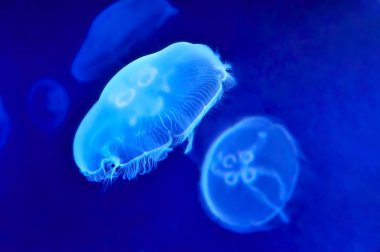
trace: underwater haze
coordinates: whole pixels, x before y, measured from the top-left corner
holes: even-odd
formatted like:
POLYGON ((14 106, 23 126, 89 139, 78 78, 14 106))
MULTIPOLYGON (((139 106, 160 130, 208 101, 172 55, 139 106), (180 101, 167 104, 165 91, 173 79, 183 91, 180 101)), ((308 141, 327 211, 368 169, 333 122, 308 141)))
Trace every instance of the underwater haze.
POLYGON ((59 1, 37 0, 0 0, 0 251, 115 252, 203 251, 208 252, 236 251, 315 252, 323 251, 380 252, 380 2, 376 0, 301 1, 255 0, 154 0, 150 1, 124 0, 73 0, 59 1), (144 169, 145 175, 112 180, 113 176, 95 179, 84 176, 83 167, 95 170, 103 164, 91 156, 95 153, 107 153, 103 147, 110 141, 119 141, 115 152, 127 161, 158 147, 165 147, 144 169), (194 60, 196 53, 183 47, 159 60, 157 65, 131 69, 127 65, 181 42, 204 45, 205 51, 198 54, 204 61, 194 60), (219 158, 214 146, 226 132, 247 118, 261 118, 263 125, 226 139, 218 168, 209 172, 212 158, 219 158), (93 106, 102 111, 102 118, 88 116, 86 120, 91 127, 84 141, 80 141, 80 152, 91 165, 79 167, 73 149, 74 140, 82 121, 93 106), (177 113, 153 134, 152 125, 160 125, 159 111, 177 113), (118 74, 126 66, 129 77, 145 73, 134 81, 126 82, 118 74), (233 88, 219 93, 226 75, 234 79, 233 88), (105 94, 111 95, 119 106, 105 107, 105 94), (280 126, 281 130, 265 131, 271 124, 280 126), (174 74, 169 83, 170 95, 164 77, 174 74), (222 71, 204 71, 217 64, 222 71), (166 140, 177 134, 181 136, 174 142, 166 140), (139 91, 138 96, 131 95, 131 87, 139 91), (143 131, 130 130, 137 124, 143 131), (160 96, 167 98, 163 107, 160 96), (121 81, 115 86, 111 80, 121 81), (121 133, 130 139, 120 138, 121 133), (204 192, 210 193, 206 200, 204 192))

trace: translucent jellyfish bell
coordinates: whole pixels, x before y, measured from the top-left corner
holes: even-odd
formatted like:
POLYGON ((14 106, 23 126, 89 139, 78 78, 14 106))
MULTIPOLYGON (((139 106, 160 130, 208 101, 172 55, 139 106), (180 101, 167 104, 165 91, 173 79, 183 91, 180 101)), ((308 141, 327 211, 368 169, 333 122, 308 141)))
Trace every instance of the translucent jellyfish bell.
POLYGON ((222 133, 215 141, 207 152, 202 168, 200 187, 204 206, 211 218, 224 227, 235 232, 252 232, 266 229, 266 224, 276 216, 287 222, 288 220, 283 208, 291 197, 296 183, 299 171, 298 152, 295 142, 285 128, 263 117, 249 117, 239 122, 222 133))
POLYGON ((2 100, 0 96, 0 148, 1 148, 6 144, 10 131, 10 120, 7 112, 5 108, 2 100))
POLYGON ((68 111, 69 103, 69 98, 68 94, 66 90, 61 84, 56 81, 52 79, 45 78, 40 80, 36 81, 29 93, 28 105, 28 109, 29 115, 35 124, 42 129, 47 130, 52 130, 56 128, 61 125, 65 118, 68 111))
POLYGON ((85 82, 94 80, 113 68, 115 64, 119 63, 121 57, 125 56, 135 44, 143 39, 159 27, 170 17, 177 13, 177 10, 165 0, 121 0, 112 4, 98 15, 93 22, 86 38, 74 60, 71 71, 73 75, 78 81, 85 82))
POLYGON ((111 79, 104 89, 100 97, 82 121, 77 131, 74 141, 74 158, 82 173, 94 181, 110 180, 122 174, 124 178, 132 179, 138 174, 143 174, 148 172, 155 166, 157 162, 166 158, 168 152, 187 139, 188 141, 185 153, 191 150, 194 129, 200 122, 205 115, 220 99, 225 90, 233 84, 233 79, 228 71, 228 66, 223 64, 210 48, 204 45, 181 42, 171 45, 156 53, 139 58, 126 66, 111 79))

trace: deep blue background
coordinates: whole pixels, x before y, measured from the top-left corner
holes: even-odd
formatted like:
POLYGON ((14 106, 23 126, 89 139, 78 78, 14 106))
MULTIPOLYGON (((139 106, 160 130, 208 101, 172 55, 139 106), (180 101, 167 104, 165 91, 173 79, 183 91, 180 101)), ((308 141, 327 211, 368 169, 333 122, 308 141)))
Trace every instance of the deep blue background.
POLYGON ((113 1, 102 0, 70 0, 62 1, 40 0, 0 0, 0 94, 11 118, 12 128, 6 147, 0 151, 0 251, 244 251, 380 251, 380 245, 380 37, 380 5, 376 0, 338 1, 270 1, 214 0, 171 1, 180 13, 171 19, 129 55, 125 62, 160 49, 173 42, 182 40, 207 44, 221 54, 233 67, 238 84, 198 127, 192 156, 183 156, 181 147, 176 150, 151 173, 130 182, 120 180, 105 189, 102 185, 88 182, 79 172, 72 157, 72 143, 76 129, 84 115, 97 98, 112 73, 98 81, 86 84, 77 83, 70 73, 70 66, 94 17, 113 1), (208 145, 223 129, 244 116, 257 114, 279 119, 296 138, 305 157, 294 196, 285 210, 289 214, 290 224, 281 225, 269 232, 240 235, 223 229, 207 218, 199 201, 199 166, 208 145), (35 81, 45 77, 56 79, 68 90, 70 97, 70 109, 64 123, 53 132, 48 133, 41 130, 32 123, 27 113, 27 99, 29 91, 35 81))

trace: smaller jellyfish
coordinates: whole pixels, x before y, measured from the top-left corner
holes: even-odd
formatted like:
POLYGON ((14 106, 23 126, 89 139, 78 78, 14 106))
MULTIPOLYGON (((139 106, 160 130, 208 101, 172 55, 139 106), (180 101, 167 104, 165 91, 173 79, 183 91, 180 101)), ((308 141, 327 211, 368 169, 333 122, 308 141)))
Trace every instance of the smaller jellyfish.
POLYGON ((67 114, 69 105, 69 97, 67 92, 64 87, 54 80, 46 78, 36 81, 30 91, 28 101, 28 112, 30 117, 35 124, 42 129, 47 131, 52 130, 56 128, 61 125, 65 118, 67 114))
POLYGON ((263 117, 247 117, 223 132, 214 142, 207 152, 202 168, 200 186, 202 198, 205 209, 212 219, 222 226, 229 230, 241 233, 261 231, 267 229, 267 224, 276 216, 280 217, 284 222, 288 222, 288 218, 282 210, 292 195, 297 179, 299 171, 299 152, 293 139, 284 127, 263 117))
POLYGON ((0 98, 0 148, 4 147, 5 143, 6 144, 10 131, 10 119, 8 114, 5 108, 1 96, 0 98))
POLYGON ((139 175, 148 173, 155 167, 156 163, 166 158, 169 152, 177 146, 187 140, 186 153, 191 152, 194 130, 208 112, 221 98, 227 89, 232 87, 235 82, 229 71, 229 65, 223 64, 218 56, 208 46, 183 42, 177 42, 157 52, 140 58, 132 62, 119 71, 108 83, 103 90, 98 100, 83 119, 76 133, 73 146, 73 152, 76 163, 82 173, 91 181, 111 181, 121 175, 130 180, 139 175))
POLYGON ((121 0, 114 3, 104 10, 95 18, 83 43, 72 64, 71 72, 76 79, 81 82, 88 82, 96 79, 105 73, 113 69, 115 64, 119 65, 120 60, 128 54, 131 48, 146 37, 156 29, 164 24, 167 19, 178 12, 170 3, 165 0, 121 0))

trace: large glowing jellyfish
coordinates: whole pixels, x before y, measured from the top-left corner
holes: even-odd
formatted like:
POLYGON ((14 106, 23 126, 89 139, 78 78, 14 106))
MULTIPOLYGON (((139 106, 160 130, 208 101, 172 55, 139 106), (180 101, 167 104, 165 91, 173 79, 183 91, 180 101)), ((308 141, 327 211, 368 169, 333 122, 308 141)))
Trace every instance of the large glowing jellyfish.
POLYGON ((121 0, 112 4, 98 15, 93 22, 86 38, 74 60, 71 71, 74 76, 78 81, 85 82, 92 81, 113 68, 115 64, 119 64, 121 57, 124 57, 131 49, 135 45, 159 27, 170 17, 177 13, 177 10, 165 0, 121 0))
POLYGON ((6 144, 10 131, 10 120, 7 112, 5 108, 2 100, 0 96, 0 148, 1 148, 6 144))
POLYGON ((90 180, 98 181, 111 180, 122 174, 124 178, 132 179, 138 175, 149 172, 157 162, 166 158, 167 154, 176 146, 188 139, 188 143, 185 153, 191 150, 194 130, 208 111, 219 101, 226 88, 230 87, 234 82, 228 71, 228 66, 223 64, 210 48, 204 45, 180 42, 171 45, 156 53, 139 58, 126 66, 113 77, 104 89, 99 99, 94 105, 80 124, 74 140, 74 158, 82 173, 90 180))
POLYGON ((225 131, 217 138, 208 151, 202 167, 201 181, 200 185, 203 202, 206 210, 215 221, 227 229, 237 232, 252 232, 266 229, 266 224, 277 215, 285 222, 289 220, 282 210, 292 195, 299 171, 299 153, 294 140, 282 125, 273 123, 264 117, 250 117, 241 121, 225 131))
POLYGON ((69 98, 68 94, 66 90, 61 84, 56 81, 52 79, 44 78, 36 81, 31 90, 29 94, 28 105, 28 111, 30 116, 34 123, 42 129, 47 131, 52 130, 56 128, 61 125, 65 118, 67 114, 69 105, 69 98))

